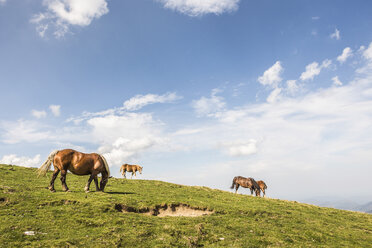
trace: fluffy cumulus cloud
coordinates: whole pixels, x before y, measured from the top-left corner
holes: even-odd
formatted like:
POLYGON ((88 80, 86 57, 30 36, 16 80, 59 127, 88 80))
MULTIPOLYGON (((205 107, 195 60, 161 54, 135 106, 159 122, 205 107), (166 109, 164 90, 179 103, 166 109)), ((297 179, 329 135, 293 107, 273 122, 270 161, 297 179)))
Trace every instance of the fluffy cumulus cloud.
POLYGON ((346 47, 343 51, 342 54, 337 57, 337 59, 340 63, 344 63, 348 58, 352 56, 352 49, 350 47, 346 47))
POLYGON ((36 155, 33 157, 25 157, 23 156, 19 157, 15 154, 10 154, 8 155, 4 155, 0 160, 0 164, 1 164, 20 165, 28 167, 35 167, 40 165, 40 154, 36 155))
POLYGON ((263 73, 263 75, 258 78, 258 81, 263 85, 272 87, 276 87, 282 80, 281 76, 280 76, 283 70, 282 66, 280 61, 277 61, 277 62, 263 73))
POLYGON ((306 71, 301 74, 300 78, 302 81, 313 80, 315 76, 319 75, 322 69, 324 68, 328 68, 331 64, 332 63, 331 60, 324 60, 320 66, 319 63, 315 62, 312 63, 306 66, 305 70, 306 71))
POLYGON ((338 40, 340 40, 341 36, 340 38, 340 31, 336 28, 334 32, 330 34, 330 38, 338 40))
POLYGON ((50 105, 49 108, 53 115, 56 116, 60 116, 60 107, 62 106, 58 105, 50 105))
POLYGON ((203 1, 197 0, 156 0, 161 3, 162 3, 165 8, 171 9, 190 16, 201 16, 207 14, 214 14, 218 15, 226 12, 230 12, 238 10, 240 0, 201 0, 203 1))
POLYGON ((32 110, 31 112, 32 116, 33 116, 39 119, 39 118, 43 118, 47 116, 47 113, 43 110, 38 111, 40 110, 32 110))
POLYGON ((142 152, 150 148, 156 144, 161 144, 165 142, 164 136, 162 133, 162 123, 154 120, 151 114, 147 113, 127 113, 123 115, 109 115, 101 117, 96 117, 88 120, 87 123, 92 129, 91 133, 92 139, 101 144, 98 149, 100 153, 104 154, 108 161, 112 165, 119 165, 126 162, 130 162, 138 156, 142 152))
POLYGON ((37 27, 36 28, 39 35, 43 37, 48 29, 53 29, 53 34, 57 37, 63 37, 70 30, 70 26, 82 26, 80 27, 88 26, 95 19, 97 19, 104 15, 108 13, 109 9, 108 9, 106 0, 88 0, 90 1, 82 0, 44 0, 42 4, 46 7, 46 11, 38 14, 34 16, 31 20, 31 22, 35 23, 37 27))
POLYGON ((192 106, 197 114, 200 116, 205 116, 212 115, 221 110, 225 107, 226 104, 223 97, 216 95, 221 91, 218 89, 213 89, 210 97, 201 97, 200 99, 192 101, 192 106))
POLYGON ((173 102, 178 99, 182 98, 175 93, 167 93, 163 95, 150 94, 142 95, 137 95, 134 97, 124 102, 123 106, 125 110, 131 111, 138 110, 147 105, 157 103, 166 103, 173 102))

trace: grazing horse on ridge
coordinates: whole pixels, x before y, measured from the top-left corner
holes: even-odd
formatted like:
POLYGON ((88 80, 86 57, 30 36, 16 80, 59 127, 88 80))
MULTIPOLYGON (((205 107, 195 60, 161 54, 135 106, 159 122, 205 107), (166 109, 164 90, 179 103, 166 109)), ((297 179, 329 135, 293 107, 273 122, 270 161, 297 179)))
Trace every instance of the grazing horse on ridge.
POLYGON ((125 179, 126 177, 126 172, 132 172, 131 178, 132 180, 133 174, 136 178, 136 172, 138 171, 141 175, 142 173, 142 168, 144 168, 138 165, 123 164, 120 169, 120 172, 122 172, 122 176, 123 175, 125 179))
POLYGON ((256 196, 260 196, 260 188, 256 181, 252 178, 246 178, 241 176, 237 176, 235 177, 234 177, 231 188, 232 190, 235 186, 236 191, 235 192, 236 194, 239 187, 240 186, 241 186, 245 188, 249 188, 251 192, 251 195, 253 195, 253 191, 254 191, 256 196))
POLYGON ((91 175, 84 189, 87 192, 89 192, 90 182, 94 179, 96 191, 104 191, 105 186, 110 176, 110 172, 108 164, 103 156, 95 153, 87 154, 83 153, 70 149, 66 149, 62 150, 58 150, 51 152, 47 159, 38 170, 39 176, 45 176, 47 171, 50 169, 52 162, 54 166, 54 171, 52 177, 49 187, 50 191, 55 192, 54 186, 54 182, 60 171, 61 171, 61 177, 62 187, 63 191, 68 192, 69 190, 66 183, 66 176, 68 170, 76 175, 91 175), (102 178, 100 183, 100 187, 98 187, 98 180, 97 175, 101 172, 102 178))
POLYGON ((267 188, 267 186, 264 181, 260 180, 261 181, 257 181, 258 186, 259 184, 260 189, 263 193, 263 197, 265 197, 265 191, 267 188))

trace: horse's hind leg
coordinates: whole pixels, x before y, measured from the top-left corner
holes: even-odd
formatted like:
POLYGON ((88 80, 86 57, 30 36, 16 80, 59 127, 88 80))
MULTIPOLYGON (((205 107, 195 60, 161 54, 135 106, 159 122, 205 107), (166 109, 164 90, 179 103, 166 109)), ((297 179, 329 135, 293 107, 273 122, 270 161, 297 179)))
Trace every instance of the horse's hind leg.
POLYGON ((96 191, 100 191, 98 184, 98 181, 97 174, 94 178, 95 185, 96 187, 96 191))
POLYGON ((54 186, 54 182, 60 171, 57 167, 55 167, 52 177, 52 179, 51 179, 49 187, 48 187, 50 191, 55 192, 54 186))
POLYGON ((106 172, 101 172, 102 176, 102 178, 100 184, 100 189, 103 193, 106 183, 107 185, 108 179, 108 173, 106 172))
POLYGON ((67 170, 61 170, 61 174, 60 181, 61 179, 62 187, 63 191, 68 192, 69 192, 69 190, 67 186, 66 181, 67 170))

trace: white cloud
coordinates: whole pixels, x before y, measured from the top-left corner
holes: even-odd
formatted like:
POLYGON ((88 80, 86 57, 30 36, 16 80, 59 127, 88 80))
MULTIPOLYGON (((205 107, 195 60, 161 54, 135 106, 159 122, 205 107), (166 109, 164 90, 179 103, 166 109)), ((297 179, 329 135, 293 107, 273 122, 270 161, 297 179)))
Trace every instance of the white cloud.
POLYGON ((211 115, 223 109, 226 105, 223 97, 217 96, 217 94, 221 91, 218 89, 213 89, 211 95, 209 98, 205 97, 201 97, 199 100, 195 100, 192 102, 192 106, 196 112, 199 116, 207 115, 211 115))
POLYGON ((280 94, 282 90, 281 88, 275 88, 269 95, 267 98, 267 102, 272 103, 276 102, 280 97, 280 94))
POLYGON ((363 57, 372 62, 372 41, 367 49, 363 48, 365 49, 362 49, 363 53, 363 57))
POLYGON ((227 12, 232 12, 238 10, 240 0, 202 0, 204 1, 196 0, 156 0, 163 4, 165 8, 171 9, 187 15, 195 17, 196 16, 201 16, 207 14, 214 14, 218 15, 227 12))
POLYGON ((341 64, 345 62, 351 55, 352 57, 352 49, 350 47, 346 47, 343 51, 342 54, 337 57, 337 59, 341 64))
POLYGON ((4 5, 5 4, 7 0, 0 0, 0 5, 4 5))
POLYGON ((233 156, 244 156, 251 155, 257 153, 257 141, 253 139, 251 139, 247 141, 239 141, 227 142, 223 143, 220 145, 221 147, 228 155, 233 156))
POLYGON ((62 106, 58 105, 50 105, 49 108, 54 116, 60 116, 60 107, 62 106))
POLYGON ((286 89, 290 95, 293 95, 299 91, 300 87, 301 86, 297 85, 297 81, 295 80, 287 80, 286 85, 287 85, 286 89))
POLYGON ((167 93, 163 95, 150 94, 144 95, 137 95, 124 102, 123 106, 125 110, 131 111, 138 110, 147 105, 157 103, 166 103, 173 102, 176 100, 182 98, 175 93, 167 93))
POLYGON ((301 74, 300 79, 303 81, 309 80, 313 80, 315 76, 319 75, 322 69, 324 68, 328 68, 331 65, 332 61, 327 59, 322 62, 322 65, 320 65, 316 62, 314 62, 306 66, 306 71, 301 74))
POLYGON ((319 16, 316 16, 312 17, 312 20, 319 20, 321 18, 319 16))
POLYGON ((42 110, 40 111, 36 110, 32 110, 31 113, 34 117, 38 118, 38 119, 46 117, 47 113, 46 112, 42 110))
POLYGON ((46 139, 51 134, 47 131, 41 131, 41 126, 36 122, 23 120, 19 120, 15 122, 2 122, 0 126, 3 131, 4 131, 2 137, 4 143, 13 144, 24 142, 37 142, 46 139))
POLYGON ((92 129, 91 133, 92 139, 101 144, 98 150, 100 153, 104 154, 110 164, 115 165, 119 165, 137 157, 142 152, 157 144, 162 144, 166 141, 162 132, 162 123, 154 120, 151 114, 145 113, 129 113, 120 116, 116 115, 110 115, 102 117, 95 117, 87 121, 87 123, 92 129))
POLYGON ((275 64, 265 71, 263 75, 258 78, 258 80, 261 84, 266 86, 270 86, 274 88, 282 81, 282 77, 281 79, 280 75, 283 70, 282 66, 280 61, 277 61, 275 64))
POLYGON ((37 31, 39 35, 43 37, 48 28, 52 27, 54 30, 54 35, 57 37, 62 37, 68 32, 70 26, 80 26, 82 27, 90 25, 93 19, 97 19, 104 15, 108 13, 108 9, 106 0, 88 0, 90 1, 82 0, 44 0, 43 4, 47 9, 44 13, 40 13, 34 16, 31 20, 31 22, 37 24, 37 31))
POLYGON ((332 78, 333 84, 333 85, 337 86, 341 86, 344 84, 339 80, 338 76, 336 76, 332 78))
POLYGON ((4 164, 17 165, 29 167, 35 167, 40 165, 40 154, 36 155, 32 158, 28 157, 19 157, 15 154, 10 154, 8 155, 4 155, 0 160, 0 164, 4 164))
POLYGON ((334 32, 335 33, 330 34, 330 38, 332 38, 338 40, 340 39, 340 31, 336 28, 334 32))

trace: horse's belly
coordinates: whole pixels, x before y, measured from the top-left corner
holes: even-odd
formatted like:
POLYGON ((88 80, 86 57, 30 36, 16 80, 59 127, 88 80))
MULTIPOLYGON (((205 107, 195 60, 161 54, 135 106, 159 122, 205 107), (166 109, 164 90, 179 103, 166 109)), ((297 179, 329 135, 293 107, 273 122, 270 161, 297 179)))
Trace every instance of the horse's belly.
POLYGON ((91 174, 91 170, 87 169, 89 168, 84 168, 76 166, 71 166, 68 168, 73 174, 80 175, 86 175, 91 174))

